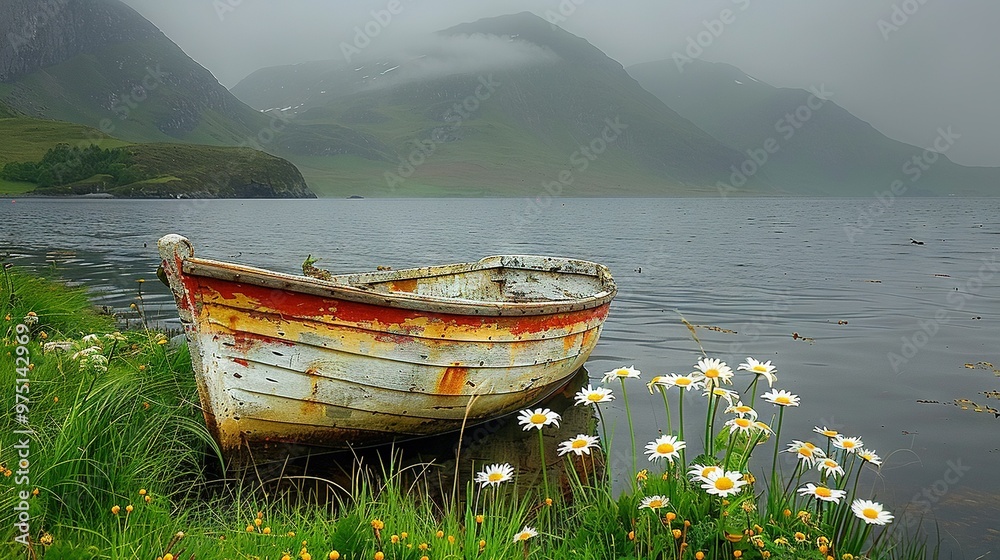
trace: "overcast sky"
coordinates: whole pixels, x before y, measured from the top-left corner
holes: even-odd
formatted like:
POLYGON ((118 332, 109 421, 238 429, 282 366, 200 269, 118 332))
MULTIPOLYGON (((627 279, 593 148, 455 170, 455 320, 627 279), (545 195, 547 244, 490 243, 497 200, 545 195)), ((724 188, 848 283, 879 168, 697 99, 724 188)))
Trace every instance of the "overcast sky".
MULTIPOLYGON (((541 16, 558 15, 561 28, 584 38, 624 65, 669 58, 684 47, 727 9, 731 11, 730 23, 714 24, 718 37, 702 35, 704 60, 729 63, 774 86, 797 87, 826 84, 836 102, 889 136, 913 144, 928 146, 937 134, 936 128, 949 126, 962 137, 946 155, 962 165, 1000 165, 1000 35, 995 28, 1000 18, 1000 1, 988 0, 399 0, 400 10, 374 39, 380 48, 391 49, 423 34, 480 18, 529 10, 541 16)), ((260 67, 342 57, 340 43, 352 41, 356 30, 373 19, 372 10, 385 10, 391 0, 123 0, 158 26, 164 33, 229 87, 260 67)))

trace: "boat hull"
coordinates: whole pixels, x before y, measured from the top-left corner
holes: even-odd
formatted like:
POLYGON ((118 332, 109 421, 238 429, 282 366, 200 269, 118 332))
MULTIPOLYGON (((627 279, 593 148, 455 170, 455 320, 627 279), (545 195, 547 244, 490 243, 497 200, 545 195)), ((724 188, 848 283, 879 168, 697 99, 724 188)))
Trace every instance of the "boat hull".
POLYGON ((160 243, 164 264, 188 338, 206 422, 225 455, 268 455, 270 449, 286 451, 291 445, 337 447, 365 445, 446 432, 518 410, 541 400, 565 384, 585 362, 597 343, 612 298, 598 298, 589 305, 554 305, 550 313, 542 306, 515 307, 491 306, 468 314, 446 302, 427 297, 422 307, 405 293, 402 304, 391 294, 358 294, 350 289, 333 289, 315 282, 278 290, 267 280, 240 271, 238 266, 195 260, 189 243, 176 235, 160 243))

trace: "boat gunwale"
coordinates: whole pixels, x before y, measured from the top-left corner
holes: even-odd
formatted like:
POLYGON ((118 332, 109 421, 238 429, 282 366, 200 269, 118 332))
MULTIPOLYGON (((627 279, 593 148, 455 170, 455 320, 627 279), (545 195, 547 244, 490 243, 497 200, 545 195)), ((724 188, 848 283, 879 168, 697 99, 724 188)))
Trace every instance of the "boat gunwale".
POLYGON ((483 316, 529 316, 572 312, 595 308, 610 303, 618 291, 607 267, 598 263, 555 257, 502 255, 487 257, 475 262, 377 272, 338 275, 329 281, 310 277, 283 273, 256 267, 190 256, 183 259, 183 273, 190 276, 203 277, 366 304, 449 314, 483 316), (344 283, 363 277, 370 283, 450 275, 499 268, 508 268, 593 277, 603 289, 588 296, 572 299, 535 302, 495 301, 420 295, 409 292, 379 292, 344 283), (559 263, 557 267, 544 268, 519 263, 519 259, 535 259, 551 263, 559 263), (557 270, 558 266, 576 266, 593 267, 593 273, 557 270))

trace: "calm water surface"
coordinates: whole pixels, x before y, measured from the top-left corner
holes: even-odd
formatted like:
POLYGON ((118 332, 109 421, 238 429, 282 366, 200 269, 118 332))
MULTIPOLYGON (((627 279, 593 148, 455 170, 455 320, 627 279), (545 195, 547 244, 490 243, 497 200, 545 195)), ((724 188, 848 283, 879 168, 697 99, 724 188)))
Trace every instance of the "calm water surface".
MULTIPOLYGON (((294 273, 308 253, 322 258, 321 266, 340 272, 467 261, 498 253, 546 254, 594 260, 610 266, 620 290, 588 368, 593 377, 619 365, 635 365, 646 380, 658 374, 689 372, 699 356, 698 347, 680 320, 726 330, 697 329, 706 352, 735 366, 748 356, 775 361, 779 375, 778 386, 800 395, 803 405, 787 412, 781 440, 805 439, 820 443, 813 426, 826 426, 863 439, 886 460, 880 474, 862 482, 907 523, 924 515, 941 523, 947 549, 957 559, 1000 551, 1000 421, 992 414, 956 405, 956 398, 1000 409, 987 394, 1000 386, 1000 273, 1000 199, 900 199, 874 220, 861 219, 875 199, 561 199, 541 208, 520 200, 125 201, 0 199, 0 248, 10 262, 25 266, 55 265, 65 277, 91 286, 99 303, 124 309, 136 297, 136 278, 154 279, 156 239, 172 231, 190 237, 199 255, 294 273)), ((651 441, 665 425, 661 401, 637 382, 629 388, 639 442, 651 441)), ((178 326, 168 291, 159 282, 146 282, 143 297, 150 314, 169 326, 178 326)), ((618 399, 607 421, 616 428, 615 456, 628 455, 624 408, 618 399)), ((769 405, 757 405, 766 421, 772 413, 769 405)), ((696 410, 702 399, 692 396, 689 411, 696 410)), ((690 433, 698 433, 699 420, 692 420, 690 433)), ((770 453, 759 454, 761 469, 770 453)))

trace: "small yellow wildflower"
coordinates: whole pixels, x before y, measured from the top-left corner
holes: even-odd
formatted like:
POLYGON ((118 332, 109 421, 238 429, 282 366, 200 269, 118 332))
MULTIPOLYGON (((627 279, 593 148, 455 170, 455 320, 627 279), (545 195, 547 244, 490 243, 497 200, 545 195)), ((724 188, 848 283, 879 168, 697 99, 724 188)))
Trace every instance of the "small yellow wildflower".
POLYGON ((486 544, 486 540, 482 539, 478 542, 479 546, 480 551, 481 551, 485 548, 486 544))
POLYGON ((698 551, 697 553, 696 551, 695 558, 697 560, 704 560, 705 556, 705 555, 702 551, 698 551))
POLYGON ((454 536, 449 534, 448 539, 449 544, 454 544, 456 540, 454 536))
POLYGON ((404 540, 408 537, 408 532, 403 531, 403 532, 400 533, 400 538, 404 540))
POLYGON ((672 534, 675 539, 679 539, 682 535, 682 531, 679 529, 672 529, 672 534))
POLYGON ((738 550, 736 550, 733 552, 733 556, 736 558, 740 558, 742 555, 742 551, 738 550))
POLYGON ((376 530, 376 531, 384 529, 384 522, 381 520, 376 518, 371 521, 371 524, 372 528, 376 530))
POLYGON ((146 495, 145 497, 144 495, 144 500, 146 503, 150 503, 152 501, 152 497, 150 495, 146 495))
POLYGON ((127 505, 125 509, 127 514, 130 514, 134 509, 133 505, 129 504, 130 505, 127 505))
POLYGON ((390 542, 393 544, 398 544, 399 540, 399 536, 395 534, 394 534, 390 536, 390 542))
POLYGON ((33 489, 32 494, 34 496, 38 496, 40 493, 40 491, 37 487, 33 489))
POLYGON ((421 557, 420 560, 429 560, 429 557, 425 555, 421 557))
POLYGON ((143 488, 144 489, 140 489, 138 493, 140 496, 144 496, 147 494, 147 490, 143 488))
POLYGON ((550 498, 546 498, 545 501, 545 505, 548 506, 552 506, 553 502, 554 501, 550 498))
POLYGON ((481 514, 477 514, 475 520, 477 524, 482 524, 484 521, 484 516, 481 514))
POLYGON ((648 469, 643 469, 636 474, 636 480, 639 481, 646 481, 648 478, 648 469))
POLYGON ((668 523, 671 522, 676 519, 676 514, 673 512, 668 512, 665 517, 668 523))
POLYGON ((381 551, 377 551, 374 556, 374 560, 384 560, 384 553, 381 551))
POLYGON ((428 543, 424 542, 423 542, 417 547, 422 551, 426 551, 428 548, 428 543))
POLYGON ((783 515, 786 517, 790 517, 792 512, 791 511, 790 509, 786 509, 783 511, 783 515))
POLYGON ((771 554, 769 551, 765 550, 761 552, 761 555, 764 560, 766 560, 770 558, 771 554))
POLYGON ((797 543, 802 543, 806 541, 807 540, 806 535, 805 535, 801 532, 797 532, 793 535, 797 543))
POLYGON ((302 552, 300 555, 300 559, 303 560, 311 560, 311 554, 307 552, 302 552))
POLYGON ((744 534, 731 533, 727 533, 726 535, 726 539, 732 543, 736 543, 740 542, 743 538, 744 534))
POLYGON ((288 537, 293 537, 295 536, 295 532, 293 531, 289 531, 287 534, 288 537))
POLYGON ((246 532, 250 533, 254 532, 255 529, 253 525, 252 524, 248 524, 246 528, 246 532))
POLYGON ((40 538, 40 543, 44 546, 50 546, 53 542, 54 539, 52 535, 48 533, 44 533, 40 538))
POLYGON ((444 533, 442 530, 438 530, 436 533, 436 537, 438 538, 442 538, 444 537, 444 533))
POLYGON ((111 508, 111 512, 115 515, 118 515, 121 509, 119 505, 115 505, 111 508))
POLYGON ((169 553, 167 553, 163 556, 163 560, 174 560, 174 558, 173 554, 169 553))
POLYGON ((339 560, 340 556, 340 553, 336 550, 332 550, 328 555, 328 560, 339 560))
POLYGON ((267 535, 271 534, 271 530, 272 531, 270 527, 264 527, 262 530, 262 534, 267 535))
POLYGON ((291 556, 287 553, 282 556, 281 560, 291 560, 291 556))
POLYGON ((628 538, 630 541, 635 540, 635 533, 634 531, 630 531, 628 534, 628 538))
POLYGON ((256 518, 253 523, 254 523, 255 526, 260 527, 262 524, 262 519, 260 518, 256 518))

